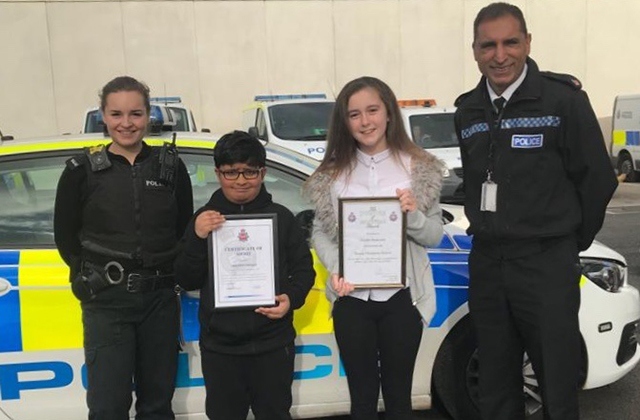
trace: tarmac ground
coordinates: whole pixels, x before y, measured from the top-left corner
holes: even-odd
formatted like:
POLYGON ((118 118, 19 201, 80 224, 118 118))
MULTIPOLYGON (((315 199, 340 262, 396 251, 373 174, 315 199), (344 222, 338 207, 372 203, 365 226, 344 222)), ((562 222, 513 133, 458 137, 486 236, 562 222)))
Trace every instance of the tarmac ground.
POLYGON ((640 183, 636 182, 632 183, 620 182, 613 197, 608 206, 609 208, 613 207, 617 207, 640 206, 640 183))

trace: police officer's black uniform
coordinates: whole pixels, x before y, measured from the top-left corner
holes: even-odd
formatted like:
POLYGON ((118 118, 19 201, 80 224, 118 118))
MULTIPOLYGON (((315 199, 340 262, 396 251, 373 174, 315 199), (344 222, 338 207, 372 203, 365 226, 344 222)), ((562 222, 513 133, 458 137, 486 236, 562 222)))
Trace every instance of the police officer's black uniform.
POLYGON ((527 76, 508 101, 500 116, 495 114, 483 76, 475 89, 457 98, 455 122, 460 143, 465 185, 465 211, 470 223, 468 233, 473 235, 473 247, 469 261, 470 277, 469 302, 471 317, 478 337, 480 364, 481 411, 484 418, 494 420, 523 418, 522 369, 522 351, 529 353, 541 387, 546 419, 578 419, 577 389, 579 380, 580 344, 578 313, 580 302, 578 252, 589 247, 602 224, 606 207, 618 183, 608 158, 598 122, 580 83, 574 77, 538 71, 535 61, 527 58, 527 76), (492 173, 491 180, 497 184, 496 211, 481 211, 481 192, 489 169, 492 173))
POLYGON ((182 160, 175 161, 173 182, 160 179, 159 149, 144 144, 133 165, 122 156, 113 154, 104 149, 96 149, 70 159, 59 181, 55 206, 54 226, 55 240, 62 257, 71 269, 72 290, 81 301, 84 330, 85 359, 87 370, 87 401, 90 419, 127 419, 132 400, 132 381, 136 381, 136 419, 174 419, 171 404, 176 374, 179 331, 179 313, 173 268, 178 242, 193 212, 192 193, 189 177, 182 160))

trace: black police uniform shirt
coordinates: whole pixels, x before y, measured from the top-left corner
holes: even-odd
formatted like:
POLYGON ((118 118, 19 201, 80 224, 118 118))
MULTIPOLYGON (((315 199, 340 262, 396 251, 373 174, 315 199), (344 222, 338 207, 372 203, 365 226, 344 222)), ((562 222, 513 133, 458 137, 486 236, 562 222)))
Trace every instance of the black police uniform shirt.
POLYGON ((575 235, 580 249, 585 249, 590 245, 603 222, 605 209, 618 183, 607 155, 599 125, 586 95, 578 81, 571 76, 539 71, 535 61, 527 58, 528 71, 526 77, 505 106, 499 128, 495 131, 492 180, 498 185, 497 212, 480 211, 482 183, 486 181, 489 164, 489 146, 491 142, 492 107, 486 85, 486 78, 482 77, 475 89, 460 96, 456 101, 455 127, 459 138, 464 173, 465 196, 465 212, 470 222, 468 233, 485 240, 515 240, 537 238, 547 238, 575 235))

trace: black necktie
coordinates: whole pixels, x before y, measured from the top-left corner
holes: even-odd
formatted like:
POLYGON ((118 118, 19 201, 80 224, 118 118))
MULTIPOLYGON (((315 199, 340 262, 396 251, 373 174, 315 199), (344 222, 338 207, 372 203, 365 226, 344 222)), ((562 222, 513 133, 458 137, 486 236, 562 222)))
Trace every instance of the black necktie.
POLYGON ((497 111, 497 114, 500 115, 503 109, 506 102, 507 102, 505 98, 501 97, 499 97, 492 101, 497 111))
POLYGON ((498 124, 502 117, 502 113, 505 103, 507 102, 505 98, 501 97, 497 97, 493 102, 496 111, 494 122, 497 127, 498 124))

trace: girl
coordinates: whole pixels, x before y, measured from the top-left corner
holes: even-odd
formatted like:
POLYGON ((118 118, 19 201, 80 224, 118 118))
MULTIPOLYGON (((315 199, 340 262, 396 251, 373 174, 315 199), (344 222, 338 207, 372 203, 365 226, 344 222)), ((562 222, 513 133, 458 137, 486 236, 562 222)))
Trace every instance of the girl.
POLYGON ((413 143, 404 130, 396 98, 391 89, 381 80, 370 77, 362 77, 347 83, 338 96, 331 120, 325 157, 303 188, 316 207, 312 239, 316 252, 330 274, 326 290, 328 299, 332 302, 335 336, 346 373, 351 397, 351 415, 354 420, 377 418, 378 392, 381 385, 387 419, 410 419, 412 411, 411 400, 412 377, 423 328, 434 314, 436 306, 432 275, 425 247, 439 244, 443 231, 439 202, 443 165, 439 160, 413 143), (397 196, 403 212, 407 212, 406 287, 390 289, 356 289, 348 280, 338 276, 338 197, 372 197, 397 196))

